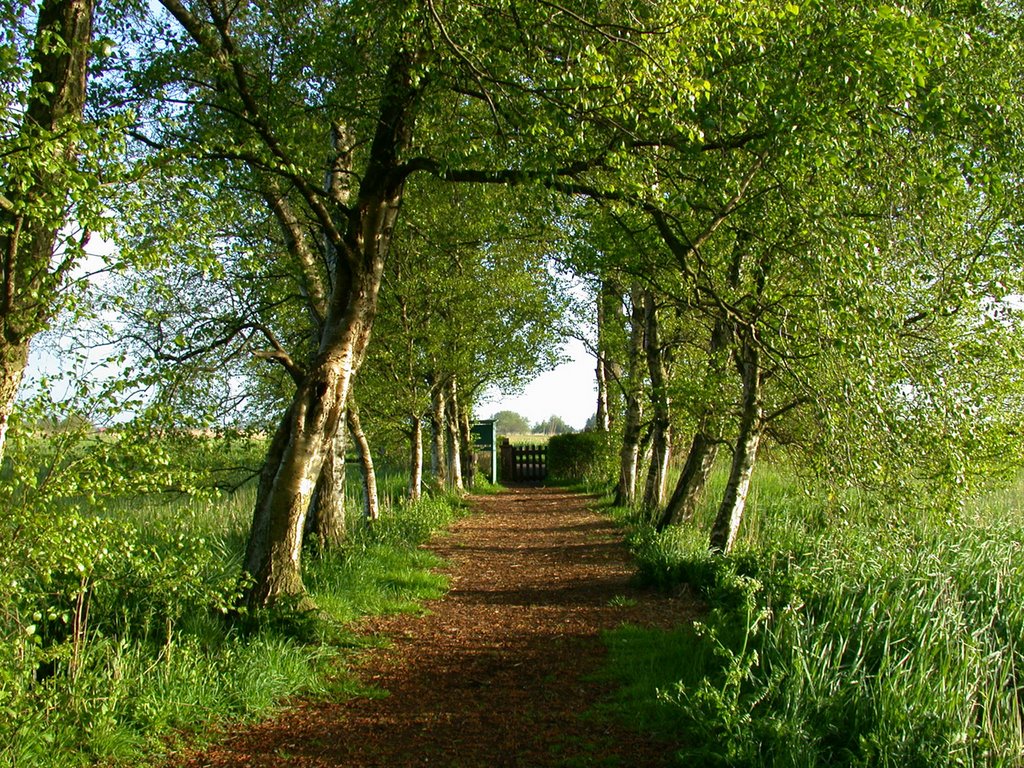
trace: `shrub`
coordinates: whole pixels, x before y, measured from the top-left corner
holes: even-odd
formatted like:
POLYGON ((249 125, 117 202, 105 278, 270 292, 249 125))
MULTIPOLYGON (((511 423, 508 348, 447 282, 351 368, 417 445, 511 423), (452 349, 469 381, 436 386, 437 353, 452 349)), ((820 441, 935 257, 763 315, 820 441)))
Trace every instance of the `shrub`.
POLYGON ((616 472, 616 460, 613 444, 609 434, 605 432, 593 431, 552 436, 548 444, 548 477, 551 481, 585 485, 592 488, 602 488, 613 482, 616 472))

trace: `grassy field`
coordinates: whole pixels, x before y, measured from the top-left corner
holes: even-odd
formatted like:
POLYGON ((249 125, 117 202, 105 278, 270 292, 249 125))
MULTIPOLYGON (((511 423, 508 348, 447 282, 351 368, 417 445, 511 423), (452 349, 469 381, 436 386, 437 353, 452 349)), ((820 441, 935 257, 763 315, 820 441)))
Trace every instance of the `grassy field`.
POLYGON ((954 515, 895 510, 852 492, 840 498, 807 494, 805 482, 778 468, 761 467, 751 496, 748 523, 736 552, 728 558, 710 557, 705 546, 712 508, 708 502, 695 523, 659 534, 621 509, 616 512, 631 525, 631 543, 645 581, 669 589, 690 583, 707 602, 707 613, 698 624, 668 633, 627 627, 607 637, 612 660, 609 674, 625 686, 609 708, 639 725, 659 731, 679 742, 679 763, 688 766, 916 766, 1018 766, 1024 764, 1021 699, 1024 694, 1024 523, 1020 508, 1022 487, 989 495, 954 515))
POLYGON ((365 525, 355 511, 360 493, 354 481, 349 495, 353 508, 349 539, 341 551, 307 560, 303 578, 320 610, 314 614, 293 612, 287 605, 259 616, 231 615, 239 589, 240 562, 255 495, 251 485, 234 492, 208 491, 197 495, 127 494, 85 505, 79 495, 43 509, 11 507, 0 513, 0 569, 6 581, 0 586, 0 766, 68 766, 107 763, 136 765, 165 748, 167 738, 199 738, 212 721, 261 717, 290 694, 346 695, 356 688, 345 672, 346 657, 373 639, 354 635, 347 627, 356 618, 368 614, 418 610, 419 601, 444 593, 446 580, 431 571, 439 562, 418 545, 462 513, 459 502, 442 496, 413 505, 399 504, 404 478, 383 477, 381 498, 392 500, 375 526, 365 525))
POLYGON ((510 443, 514 445, 546 445, 550 439, 551 435, 528 433, 518 434, 502 435, 499 437, 509 439, 510 443))

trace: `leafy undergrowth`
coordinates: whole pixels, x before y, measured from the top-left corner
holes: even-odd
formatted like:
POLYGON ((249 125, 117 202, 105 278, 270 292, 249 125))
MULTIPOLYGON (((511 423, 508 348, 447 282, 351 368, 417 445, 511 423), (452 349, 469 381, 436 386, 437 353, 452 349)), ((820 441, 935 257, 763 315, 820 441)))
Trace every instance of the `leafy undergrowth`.
POLYGON ((344 693, 355 688, 344 672, 344 660, 354 647, 367 643, 345 627, 362 615, 417 610, 418 601, 442 594, 445 579, 429 571, 440 563, 417 546, 453 521, 462 508, 453 498, 436 498, 388 509, 373 527, 353 519, 349 539, 341 552, 307 560, 305 580, 320 611, 301 614, 282 607, 253 618, 228 619, 236 600, 245 527, 252 504, 252 493, 243 493, 172 505, 125 506, 101 516, 73 511, 50 515, 10 510, 0 517, 0 571, 5 575, 0 594, 0 766, 68 766, 120 761, 130 765, 159 750, 172 733, 193 739, 213 721, 249 719, 264 715, 290 694, 344 693))
POLYGON ((679 743, 679 763, 688 766, 1018 766, 1024 762, 1024 738, 1021 730, 1024 689, 1024 556, 1020 516, 983 514, 957 520, 917 515, 911 519, 868 503, 830 506, 792 492, 793 485, 774 478, 763 488, 754 513, 760 522, 737 553, 729 557, 709 556, 701 524, 657 534, 643 522, 635 525, 631 542, 645 580, 667 587, 686 582, 698 587, 709 607, 701 622, 671 632, 624 627, 608 635, 610 673, 622 686, 610 709, 679 743))

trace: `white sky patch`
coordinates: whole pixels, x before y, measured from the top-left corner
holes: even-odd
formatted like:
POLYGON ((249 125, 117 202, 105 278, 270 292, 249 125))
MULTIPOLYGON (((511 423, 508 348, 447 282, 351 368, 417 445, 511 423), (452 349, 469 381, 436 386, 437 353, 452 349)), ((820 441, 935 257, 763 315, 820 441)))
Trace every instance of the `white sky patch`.
POLYGON ((508 410, 520 413, 534 425, 554 415, 580 431, 596 410, 596 363, 594 357, 588 353, 581 341, 571 338, 563 349, 569 360, 550 371, 542 374, 524 388, 522 394, 504 395, 492 389, 485 391, 475 410, 475 415, 480 418, 489 418, 497 411, 508 410))
POLYGON ((1012 294, 1004 297, 1002 301, 1011 311, 1024 311, 1024 295, 1012 294))

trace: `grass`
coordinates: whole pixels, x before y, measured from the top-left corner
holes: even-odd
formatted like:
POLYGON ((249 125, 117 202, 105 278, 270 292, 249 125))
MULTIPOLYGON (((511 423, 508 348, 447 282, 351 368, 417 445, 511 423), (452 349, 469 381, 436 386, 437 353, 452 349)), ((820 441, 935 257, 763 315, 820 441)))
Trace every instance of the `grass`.
POLYGON ((500 435, 499 438, 506 438, 514 445, 546 445, 549 441, 552 435, 533 433, 519 433, 517 434, 500 435))
POLYGON ((701 622, 669 632, 625 627, 608 635, 609 675, 621 683, 619 694, 605 709, 677 741, 681 766, 1016 766, 1024 763, 1022 724, 1024 693, 1024 529, 1018 504, 1020 489, 981 500, 957 517, 886 508, 859 494, 819 498, 804 493, 799 479, 781 470, 761 467, 740 548, 730 557, 711 557, 706 551, 706 528, 712 509, 709 502, 694 525, 657 534, 638 522, 630 538, 645 580, 666 587, 685 582, 697 587, 709 605, 701 622))
POLYGON ((461 505, 450 497, 433 497, 416 504, 399 503, 405 478, 386 475, 381 479, 382 518, 369 527, 358 514, 359 484, 352 483, 350 535, 341 551, 305 559, 304 580, 319 609, 315 614, 292 612, 286 605, 247 621, 230 621, 224 611, 233 604, 255 492, 250 486, 234 493, 211 492, 198 497, 129 494, 83 512, 34 510, 0 516, 0 524, 24 531, 31 524, 33 537, 0 536, 0 568, 10 580, 0 587, 0 766, 69 766, 102 763, 133 765, 160 751, 169 737, 200 739, 212 722, 262 717, 290 695, 365 694, 344 672, 352 652, 376 641, 356 635, 347 627, 362 615, 421 610, 420 602, 442 595, 448 584, 434 571, 441 561, 418 546, 461 514, 461 505))

